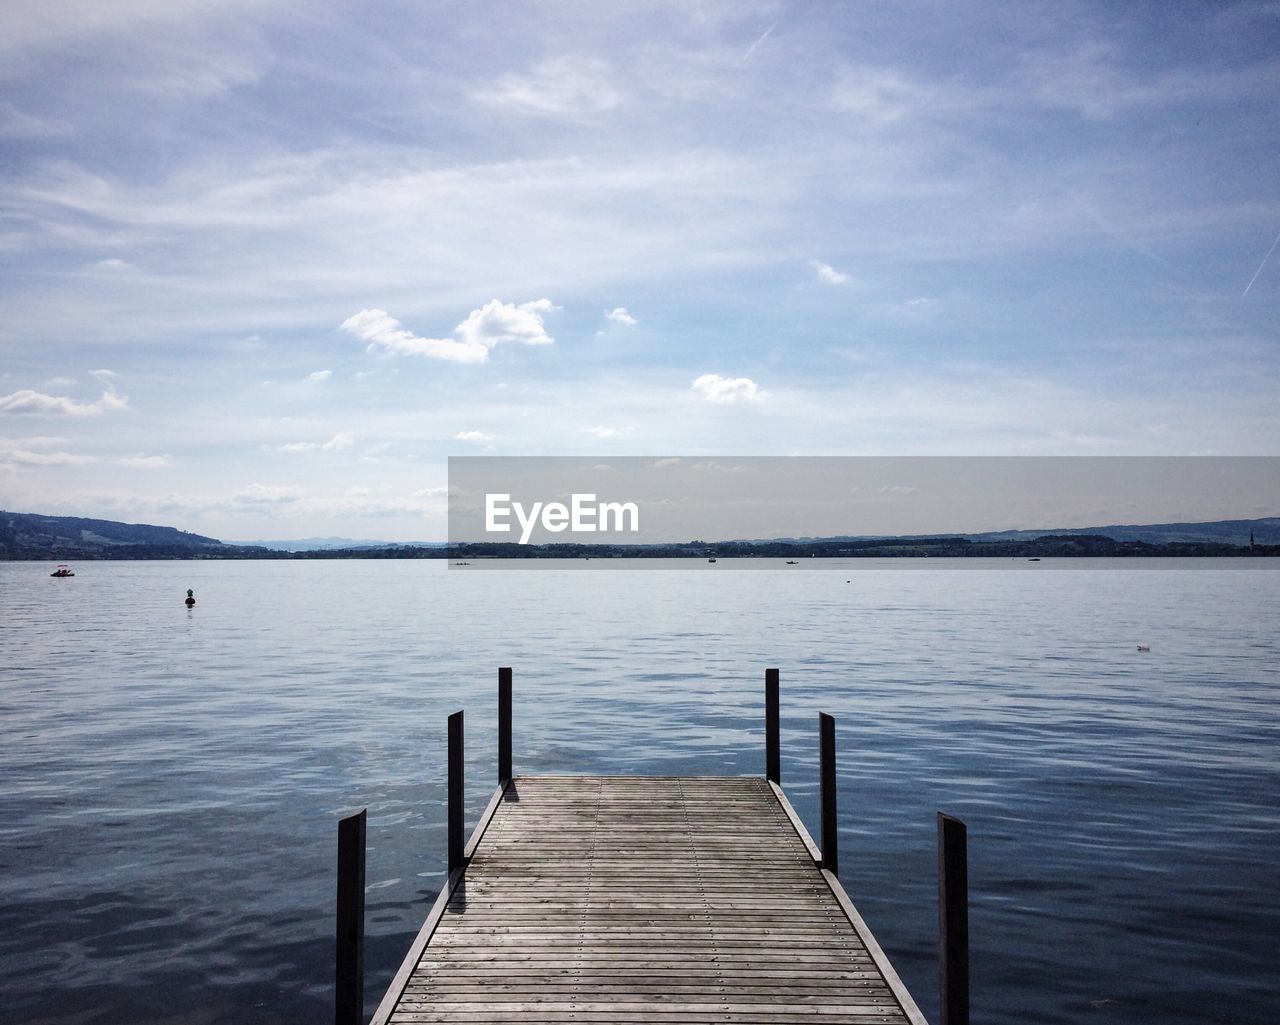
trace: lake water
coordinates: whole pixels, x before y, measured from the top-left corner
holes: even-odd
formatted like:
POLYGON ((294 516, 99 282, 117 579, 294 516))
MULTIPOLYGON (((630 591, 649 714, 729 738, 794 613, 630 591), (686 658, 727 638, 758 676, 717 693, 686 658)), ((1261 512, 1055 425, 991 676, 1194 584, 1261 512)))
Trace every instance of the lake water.
POLYGON ((368 806, 367 990, 371 1012, 445 877, 445 716, 467 709, 467 797, 472 822, 494 786, 496 667, 515 666, 515 771, 753 775, 763 771, 763 669, 782 668, 783 784, 816 834, 818 710, 838 718, 842 881, 929 1018, 936 1013, 935 809, 950 811, 969 823, 974 1020, 992 1025, 1037 1022, 1271 1023, 1278 1019, 1280 908, 1280 571, 1121 565, 1061 571, 1046 563, 929 572, 863 565, 759 573, 722 563, 692 571, 472 571, 413 561, 80 563, 74 580, 51 580, 44 564, 0 563, 0 988, 5 1023, 315 1023, 331 1019, 333 881, 337 818, 368 806))

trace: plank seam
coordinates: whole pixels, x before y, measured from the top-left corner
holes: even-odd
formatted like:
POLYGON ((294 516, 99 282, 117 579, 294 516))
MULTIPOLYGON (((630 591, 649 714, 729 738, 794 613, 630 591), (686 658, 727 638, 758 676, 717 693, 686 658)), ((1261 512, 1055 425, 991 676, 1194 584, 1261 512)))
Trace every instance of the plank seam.
POLYGON ((371 1023, 478 1020, 485 1014, 520 1015, 528 1021, 678 1021, 792 1021, 811 1020, 928 1025, 836 877, 820 868, 813 843, 779 787, 761 777, 575 777, 528 777, 523 803, 506 808, 496 794, 467 849, 468 859, 450 879, 371 1023), (457 887, 468 893, 479 886, 469 919, 446 914, 457 887))

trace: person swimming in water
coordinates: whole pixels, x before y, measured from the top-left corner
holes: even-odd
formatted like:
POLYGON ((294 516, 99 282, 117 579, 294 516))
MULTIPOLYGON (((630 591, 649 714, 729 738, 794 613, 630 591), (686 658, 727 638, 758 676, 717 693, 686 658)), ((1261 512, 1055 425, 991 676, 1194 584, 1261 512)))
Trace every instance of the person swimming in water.
POLYGON ((189 608, 195 605, 195 601, 192 589, 188 589, 185 604, 189 608))

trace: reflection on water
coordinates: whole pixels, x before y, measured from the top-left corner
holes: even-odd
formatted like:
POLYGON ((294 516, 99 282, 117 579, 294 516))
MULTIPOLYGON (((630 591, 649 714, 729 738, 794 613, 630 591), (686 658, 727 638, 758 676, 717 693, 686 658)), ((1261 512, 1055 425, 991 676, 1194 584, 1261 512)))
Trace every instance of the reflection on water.
POLYGON ((0 886, 0 984, 7 1022, 313 1023, 331 1015, 333 873, 338 816, 368 805, 368 992, 371 1011, 445 877, 444 717, 467 708, 467 800, 474 819, 494 786, 496 666, 515 666, 516 772, 760 773, 764 667, 782 667, 784 785, 807 822, 817 815, 816 711, 837 716, 843 881, 928 1016, 936 1008, 934 810, 942 807, 970 825, 975 1020, 987 1022, 1272 1022, 1279 977, 1270 942, 1280 932, 1279 673, 1280 572, 1117 570, 1060 573, 887 571, 758 573, 457 572, 434 562, 84 564, 74 581, 51 581, 43 564, 0 564, 0 886))

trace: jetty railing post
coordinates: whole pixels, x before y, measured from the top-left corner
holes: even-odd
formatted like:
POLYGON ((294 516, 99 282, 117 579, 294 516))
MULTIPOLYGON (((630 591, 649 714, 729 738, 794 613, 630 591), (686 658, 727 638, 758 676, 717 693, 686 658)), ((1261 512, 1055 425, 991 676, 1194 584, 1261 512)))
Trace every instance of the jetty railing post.
POLYGON ((937 816, 939 889, 939 955, 940 1025, 969 1025, 969 941, 968 918, 967 827, 962 821, 939 812, 937 816))
POLYGON ((512 777, 512 668, 502 666, 498 671, 499 675, 498 694, 498 780, 500 784, 512 777))
POLYGON ((363 1018, 364 996, 364 919, 366 828, 366 809, 357 814, 340 820, 338 835, 336 930, 335 1025, 361 1025, 363 1018))
POLYGON ((779 691, 779 669, 769 667, 766 671, 765 692, 766 747, 766 779, 780 785, 779 691))
POLYGON ((821 836, 822 867, 838 876, 838 844, 837 819, 835 733, 834 719, 830 715, 819 713, 821 836))
POLYGON ((459 710, 448 717, 448 768, 447 791, 448 851, 448 867, 450 872, 464 864, 464 751, 463 732, 464 712, 459 710))

